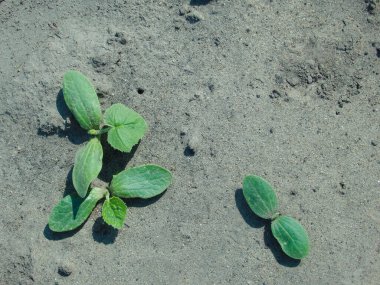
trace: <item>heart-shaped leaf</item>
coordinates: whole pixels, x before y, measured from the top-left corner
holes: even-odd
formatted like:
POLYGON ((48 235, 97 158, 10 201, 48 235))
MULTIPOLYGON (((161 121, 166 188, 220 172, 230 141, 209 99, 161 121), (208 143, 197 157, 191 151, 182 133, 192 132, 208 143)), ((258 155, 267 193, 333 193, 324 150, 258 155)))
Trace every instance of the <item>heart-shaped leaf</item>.
POLYGON ((124 198, 150 198, 158 195, 168 188, 172 180, 172 176, 170 172, 166 169, 156 165, 149 164, 137 167, 130 168, 123 171, 113 177, 110 188, 111 192, 115 195, 124 198))
POLYGON ((78 150, 75 157, 75 161, 72 176, 74 186, 80 197, 85 197, 91 182, 97 177, 101 170, 102 166, 103 151, 101 143, 97 137, 94 137, 83 147, 78 150))
POLYGON ((249 206, 254 213, 258 216, 265 219, 271 219, 276 214, 278 203, 276 195, 271 186, 267 181, 262 178, 258 176, 245 176, 243 183, 243 194, 249 206))
POLYGON ((125 152, 130 152, 133 146, 139 142, 139 141, 144 135, 148 127, 143 117, 133 110, 127 107, 122 104, 118 103, 113 105, 105 111, 104 118, 104 123, 112 128, 108 132, 108 136, 107 140, 112 147, 120 151, 125 152))
POLYGON ((77 71, 69 71, 65 73, 63 83, 63 89, 64 99, 68 107, 82 128, 88 130, 95 129, 99 129, 100 123, 101 123, 102 115, 99 101, 95 90, 88 78, 81 73, 77 71))
POLYGON ((289 256, 295 259, 302 259, 308 255, 309 249, 310 244, 308 235, 306 231, 303 227, 298 221, 291 217, 287 216, 279 216, 272 222, 271 227, 272 233, 279 243, 283 251, 289 256))
POLYGON ((106 192, 106 189, 97 188, 93 188, 90 193, 85 199, 81 198, 74 194, 64 197, 53 209, 49 218, 49 227, 52 231, 57 232, 63 232, 72 230, 78 227, 85 222, 88 217, 99 200, 103 198, 106 192))
POLYGON ((121 229, 123 227, 126 216, 127 211, 127 207, 123 201, 119 198, 117 197, 113 197, 109 199, 106 199, 104 203, 103 202, 102 212, 102 216, 105 222, 110 225, 117 229, 121 229))

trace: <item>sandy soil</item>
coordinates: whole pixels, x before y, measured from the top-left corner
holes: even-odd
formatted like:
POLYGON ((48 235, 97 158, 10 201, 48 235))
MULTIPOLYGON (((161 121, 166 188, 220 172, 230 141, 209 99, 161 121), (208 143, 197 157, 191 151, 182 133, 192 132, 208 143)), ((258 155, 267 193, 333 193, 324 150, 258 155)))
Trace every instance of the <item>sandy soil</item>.
POLYGON ((288 0, 207 1, 203 0, 127 0, 95 1, 2 0, 0 4, 0 173, 1 185, 0 284, 310 284, 379 284, 380 272, 380 5, 379 0, 288 0), (129 214, 125 228, 118 232, 103 225, 98 208, 79 231, 60 235, 50 232, 46 226, 50 211, 63 195, 73 190, 70 175, 75 152, 87 138, 65 107, 60 91, 63 73, 69 69, 79 69, 94 81, 103 109, 117 102, 122 102, 142 114, 150 125, 149 133, 131 155, 123 155, 108 148, 104 162, 108 167, 99 176, 106 181, 123 167, 155 162, 172 170, 175 178, 171 187, 158 199, 146 201, 127 201, 129 214), (276 187, 282 211, 299 219, 311 235, 312 249, 309 257, 299 263, 284 256, 268 230, 268 225, 251 213, 242 197, 241 182, 246 174, 256 174, 264 177, 276 187))

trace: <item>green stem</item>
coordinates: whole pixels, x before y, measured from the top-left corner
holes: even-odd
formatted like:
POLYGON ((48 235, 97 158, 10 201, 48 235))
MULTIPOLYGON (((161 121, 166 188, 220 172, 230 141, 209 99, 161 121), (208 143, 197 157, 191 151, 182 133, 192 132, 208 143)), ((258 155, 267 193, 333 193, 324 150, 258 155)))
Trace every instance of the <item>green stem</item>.
POLYGON ((271 221, 273 221, 280 216, 282 215, 278 212, 277 212, 271 217, 271 221))
POLYGON ((104 128, 103 128, 99 130, 92 129, 88 131, 88 134, 93 135, 100 135, 108 132, 111 128, 112 127, 106 127, 104 128))

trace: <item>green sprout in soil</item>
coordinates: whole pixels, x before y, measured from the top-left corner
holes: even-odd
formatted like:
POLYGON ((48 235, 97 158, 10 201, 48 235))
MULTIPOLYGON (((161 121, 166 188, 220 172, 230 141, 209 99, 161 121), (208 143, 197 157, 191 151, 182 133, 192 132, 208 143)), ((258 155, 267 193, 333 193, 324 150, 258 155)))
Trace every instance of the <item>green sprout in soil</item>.
POLYGON ((301 259, 307 256, 309 252, 309 248, 310 244, 307 232, 299 222, 290 216, 282 215, 278 212, 278 203, 276 195, 271 185, 264 179, 258 176, 245 176, 243 183, 243 194, 251 210, 258 216, 264 219, 271 219, 271 229, 272 233, 279 243, 283 251, 292 258, 297 259, 301 259))
POLYGON ((69 71, 64 75, 63 92, 65 102, 82 128, 86 129, 92 137, 85 145, 76 152, 72 176, 72 181, 77 194, 66 195, 54 208, 49 218, 49 228, 56 232, 63 232, 72 230, 84 223, 100 200, 105 198, 102 210, 102 217, 106 223, 118 229, 122 229, 127 213, 127 207, 121 198, 140 198, 147 199, 158 195, 167 189, 171 182, 172 176, 168 170, 159 166, 151 164, 126 169, 113 177, 110 185, 95 183, 102 168, 103 150, 100 138, 102 134, 107 134, 107 141, 114 148, 123 152, 130 152, 144 135, 148 127, 144 119, 136 112, 122 104, 115 104, 109 107, 102 116, 99 100, 94 88, 91 83, 84 75, 77 71, 69 71))

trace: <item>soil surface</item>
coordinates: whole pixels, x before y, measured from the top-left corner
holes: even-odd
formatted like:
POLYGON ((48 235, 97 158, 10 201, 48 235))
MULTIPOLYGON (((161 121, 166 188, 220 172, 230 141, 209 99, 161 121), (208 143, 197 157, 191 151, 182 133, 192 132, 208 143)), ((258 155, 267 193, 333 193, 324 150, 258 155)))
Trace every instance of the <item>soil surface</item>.
POLYGON ((122 0, 100 1, 0 0, 0 178, 1 182, 0 217, 0 284, 155 284, 379 284, 380 272, 380 5, 379 0, 259 0, 214 1, 198 0, 122 0), (63 74, 70 69, 79 70, 88 76, 96 86, 103 110, 120 101, 142 114, 149 124, 149 133, 129 156, 106 147, 101 179, 109 183, 112 176, 125 167, 151 163, 162 165, 173 172, 174 182, 162 196, 148 200, 126 200, 129 210, 125 227, 119 232, 105 225, 100 217, 100 204, 80 230, 64 234, 54 234, 46 225, 53 206, 66 194, 73 191, 71 172, 75 153, 88 137, 75 121, 64 103, 61 91, 63 74), (255 216, 249 209, 242 195, 242 180, 246 174, 260 175, 272 183, 276 189, 281 211, 300 220, 309 233, 312 245, 310 255, 300 262, 286 257, 270 233, 267 222, 255 216))

